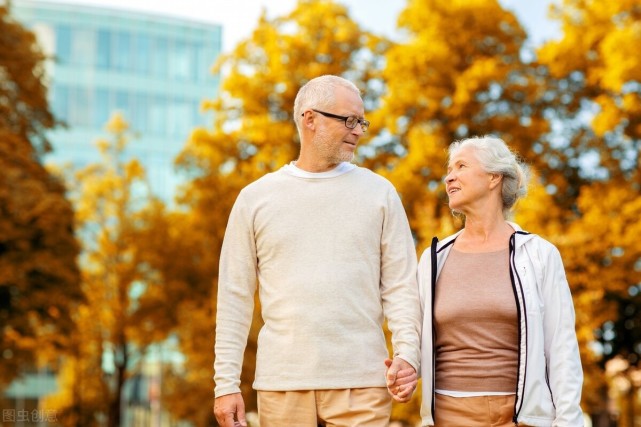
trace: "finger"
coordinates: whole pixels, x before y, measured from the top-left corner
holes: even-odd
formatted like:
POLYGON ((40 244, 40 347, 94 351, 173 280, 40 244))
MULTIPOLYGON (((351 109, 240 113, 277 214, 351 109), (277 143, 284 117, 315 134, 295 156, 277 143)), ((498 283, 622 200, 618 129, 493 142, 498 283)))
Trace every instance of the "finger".
POLYGON ((392 385, 402 385, 411 384, 417 382, 418 378, 416 374, 414 374, 410 376, 401 377, 399 374, 396 379, 395 383, 392 385))
POLYGON ((402 398, 409 397, 411 396, 414 390, 414 386, 412 385, 406 385, 408 386, 401 387, 401 391, 399 392, 398 396, 402 398))
POLYGON ((396 381, 397 377, 396 372, 391 370, 387 372, 387 383, 388 387, 394 385, 396 381))
POLYGON ((393 395, 392 398, 394 400, 401 403, 405 403, 409 401, 411 399, 408 397, 401 397, 397 395, 393 395))
POLYGON ((234 427, 234 420, 233 413, 226 413, 223 419, 218 421, 221 423, 221 427, 234 427))
POLYGON ((402 401, 404 402, 410 400, 415 388, 415 384, 409 384, 411 385, 398 386, 399 391, 395 395, 398 401, 402 401))
POLYGON ((236 415, 238 422, 238 424, 234 426, 236 427, 238 426, 247 427, 247 424, 245 410, 244 404, 239 404, 238 408, 237 409, 236 415))
POLYGON ((414 382, 418 380, 418 375, 413 371, 411 371, 411 373, 407 375, 401 375, 401 372, 397 373, 394 383, 390 385, 392 386, 408 384, 414 382))
POLYGON ((398 367, 393 364, 388 368, 388 370, 386 376, 387 381, 387 385, 389 386, 395 383, 397 376, 398 371, 398 367))
POLYGON ((410 376, 414 375, 415 377, 416 373, 417 372, 413 369, 415 368, 405 368, 407 369, 402 369, 398 370, 397 375, 397 376, 402 377, 410 376))

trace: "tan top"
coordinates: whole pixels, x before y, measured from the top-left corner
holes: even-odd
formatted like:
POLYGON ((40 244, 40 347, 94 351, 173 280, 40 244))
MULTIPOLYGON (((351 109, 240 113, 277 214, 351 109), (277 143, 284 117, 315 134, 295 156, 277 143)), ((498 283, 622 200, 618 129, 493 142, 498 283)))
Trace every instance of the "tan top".
POLYGON ((516 304, 509 274, 509 258, 508 249, 496 252, 478 253, 465 253, 452 249, 437 282, 435 297, 436 361, 436 389, 465 392, 515 392, 517 376, 518 324, 516 304))

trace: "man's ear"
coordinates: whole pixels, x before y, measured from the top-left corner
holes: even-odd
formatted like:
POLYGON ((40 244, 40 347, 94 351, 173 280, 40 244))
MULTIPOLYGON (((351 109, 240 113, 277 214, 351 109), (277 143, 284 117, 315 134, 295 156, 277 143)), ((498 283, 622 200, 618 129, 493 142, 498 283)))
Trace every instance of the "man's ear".
POLYGON ((303 128, 310 130, 314 130, 315 126, 313 113, 311 110, 307 110, 303 115, 301 123, 303 128))

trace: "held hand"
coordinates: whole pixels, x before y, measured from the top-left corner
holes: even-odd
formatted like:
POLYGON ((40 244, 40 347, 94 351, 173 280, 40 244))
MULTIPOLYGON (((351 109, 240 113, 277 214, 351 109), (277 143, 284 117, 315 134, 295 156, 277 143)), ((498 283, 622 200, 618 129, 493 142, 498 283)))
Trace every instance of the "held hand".
POLYGON ((247 426, 244 403, 241 393, 236 393, 222 396, 215 399, 213 411, 217 421, 221 427, 245 427, 247 426))
POLYGON ((395 360, 386 359, 385 363, 388 369, 386 375, 387 383, 387 387, 394 400, 404 403, 410 400, 418 382, 417 374, 414 368, 406 361, 398 357, 393 359, 395 360))

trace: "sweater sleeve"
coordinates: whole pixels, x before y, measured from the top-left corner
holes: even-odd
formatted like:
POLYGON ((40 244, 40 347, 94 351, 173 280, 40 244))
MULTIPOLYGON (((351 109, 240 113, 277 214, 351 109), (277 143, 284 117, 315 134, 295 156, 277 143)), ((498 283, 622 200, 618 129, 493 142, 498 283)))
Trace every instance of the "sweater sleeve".
POLYGON ((583 376, 580 357, 575 329, 575 314, 572 299, 559 250, 548 242, 541 242, 550 246, 545 252, 545 259, 541 260, 543 269, 542 288, 545 310, 544 320, 545 350, 549 372, 549 381, 556 412, 554 426, 583 426, 582 412, 580 406, 581 393, 583 376))
POLYGON ((420 347, 419 343, 421 318, 420 313, 418 289, 416 277, 416 255, 414 243, 404 209, 397 192, 393 188, 388 195, 387 210, 383 226, 381 244, 381 293, 384 311, 388 326, 392 334, 392 344, 395 357, 399 357, 411 364, 418 373, 419 367, 420 347))
POLYGON ((240 392, 240 378, 244 353, 252 319, 257 279, 257 260, 255 240, 250 213, 241 192, 232 209, 225 234, 221 252, 218 282, 214 374, 215 397, 240 392))

